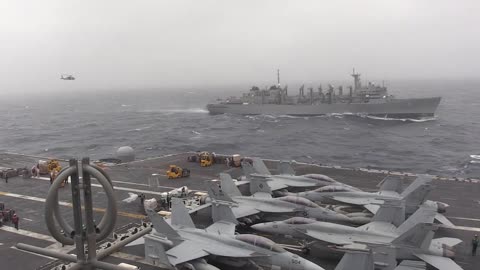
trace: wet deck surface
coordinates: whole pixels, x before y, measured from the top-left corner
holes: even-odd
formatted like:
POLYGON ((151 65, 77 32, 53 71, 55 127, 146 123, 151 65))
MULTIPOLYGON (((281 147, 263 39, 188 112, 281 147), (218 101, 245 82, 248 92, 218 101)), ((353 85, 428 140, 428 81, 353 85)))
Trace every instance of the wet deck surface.
MULTIPOLYGON (((203 191, 205 181, 213 179, 221 172, 229 172, 234 178, 242 175, 240 168, 228 168, 224 163, 205 168, 196 163, 186 162, 187 154, 178 154, 138 161, 106 168, 114 184, 117 203, 119 211, 116 228, 132 223, 139 223, 144 215, 139 200, 129 203, 121 201, 129 197, 129 193, 144 193, 146 198, 159 197, 161 193, 183 186, 195 191, 203 191), (166 178, 165 171, 171 163, 191 170, 191 177, 172 180, 166 178)), ((48 178, 34 178, 10 177, 8 184, 0 178, 0 202, 4 203, 6 208, 14 208, 20 219, 20 231, 16 231, 7 224, 0 228, 0 254, 2 254, 2 269, 35 269, 52 261, 53 259, 32 254, 12 248, 19 242, 44 247, 61 248, 49 235, 44 220, 44 200, 50 186, 48 178)), ((436 237, 444 236, 460 238, 465 242, 458 245, 456 262, 466 270, 477 270, 480 264, 480 257, 470 257, 470 242, 474 234, 480 232, 480 183, 457 181, 435 180, 436 189, 429 194, 429 199, 441 201, 450 204, 446 216, 457 226, 469 227, 470 230, 457 230, 442 228, 437 231, 436 237)), ((377 185, 385 176, 384 174, 355 170, 322 167, 313 165, 297 164, 295 168, 298 174, 313 173, 321 173, 348 184, 367 190, 375 190, 377 185)), ((106 260, 117 263, 124 262, 139 266, 143 269, 160 269, 142 263, 143 248, 129 247, 106 260)), ((0 167, 21 168, 31 168, 40 158, 14 154, 0 154, 0 167)), ((313 250, 308 258, 326 269, 333 269, 336 263, 334 257, 325 254, 320 250, 313 250)), ((95 214, 96 220, 100 220, 103 214, 102 210, 107 206, 102 187, 93 186, 95 214)), ((71 202, 70 184, 59 191, 59 200, 67 203, 71 202)), ((71 206, 60 206, 67 221, 73 221, 71 206)), ((267 162, 267 166, 274 168, 274 162, 267 162)), ((69 247, 64 247, 62 251, 68 251, 69 247)), ((285 242, 283 238, 274 241, 285 242)), ((197 217, 204 220, 207 218, 197 217)))

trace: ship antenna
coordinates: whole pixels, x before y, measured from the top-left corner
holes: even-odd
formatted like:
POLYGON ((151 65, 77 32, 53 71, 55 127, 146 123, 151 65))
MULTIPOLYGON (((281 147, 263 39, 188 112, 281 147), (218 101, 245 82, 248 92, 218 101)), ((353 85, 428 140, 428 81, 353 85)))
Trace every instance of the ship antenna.
POLYGON ((355 92, 356 90, 361 88, 360 75, 359 73, 355 73, 355 68, 353 68, 353 72, 351 76, 354 78, 354 88, 355 92))
POLYGON ((280 85, 280 73, 278 68, 277 70, 277 83, 279 87, 280 85))

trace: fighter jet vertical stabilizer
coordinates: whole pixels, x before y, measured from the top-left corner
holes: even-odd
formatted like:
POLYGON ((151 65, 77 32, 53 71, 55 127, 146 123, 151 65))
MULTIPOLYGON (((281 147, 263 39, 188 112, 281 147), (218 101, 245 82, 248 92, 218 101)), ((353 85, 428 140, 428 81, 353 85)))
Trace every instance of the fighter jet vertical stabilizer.
POLYGON ((433 223, 436 212, 434 209, 426 207, 420 207, 417 211, 406 220, 396 229, 396 233, 399 235, 404 233, 406 232, 420 223, 429 223, 429 224, 433 223))
POLYGON ((268 181, 273 181, 271 180, 266 178, 260 177, 258 177, 254 175, 251 176, 250 185, 250 192, 253 196, 254 195, 259 192, 271 194, 273 192, 272 191, 268 183, 268 181))
POLYGON ((405 205, 403 201, 385 201, 385 203, 381 205, 379 209, 372 219, 372 222, 382 222, 391 223, 397 227, 404 223, 405 219, 405 205))
POLYGON ((393 192, 396 194, 400 194, 402 192, 403 188, 403 178, 399 179, 394 176, 387 176, 377 185, 379 188, 379 192, 380 194, 384 193, 393 192))
POLYGON ((283 175, 296 175, 295 171, 292 167, 289 162, 284 161, 280 161, 278 164, 277 168, 278 174, 283 175))
POLYGON ((172 200, 172 207, 171 224, 176 226, 180 226, 192 228, 195 228, 195 226, 188 212, 188 211, 184 205, 183 201, 176 198, 172 200))
POLYGON ((225 194, 231 196, 242 196, 242 195, 240 191, 229 174, 225 173, 220 173, 219 175, 221 186, 221 191, 225 194))
POLYGON ((271 175, 271 173, 268 169, 264 163, 260 158, 255 157, 253 158, 252 159, 253 163, 253 167, 255 171, 256 172, 260 174, 269 175, 271 175))
POLYGON ((434 232, 437 228, 437 226, 433 224, 428 224, 420 223, 410 229, 393 240, 392 244, 397 247, 401 247, 404 253, 408 251, 414 256, 422 260, 440 270, 462 270, 462 268, 451 259, 456 254, 448 247, 442 247, 438 250, 432 250, 432 243, 434 232))

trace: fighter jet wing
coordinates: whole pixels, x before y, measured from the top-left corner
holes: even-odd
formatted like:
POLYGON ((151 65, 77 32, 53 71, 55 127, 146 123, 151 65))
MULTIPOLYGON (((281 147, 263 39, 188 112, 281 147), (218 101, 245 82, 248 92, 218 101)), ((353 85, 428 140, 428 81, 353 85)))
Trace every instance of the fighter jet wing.
POLYGON ((340 202, 350 204, 359 205, 376 204, 380 204, 384 203, 384 201, 373 198, 357 198, 342 196, 327 196, 327 197, 337 201, 340 202))
POLYGON ((302 231, 304 230, 297 230, 300 232, 310 237, 321 241, 338 245, 346 245, 351 244, 354 242, 347 236, 349 235, 341 234, 333 234, 324 232, 320 232, 311 230, 302 231))
POLYGON ((455 227, 455 225, 443 215, 439 213, 438 212, 435 216, 435 219, 441 223, 442 224, 449 226, 455 227))
POLYGON ((204 250, 200 245, 192 241, 185 241, 170 249, 166 253, 170 262, 174 266, 182 263, 200 258, 201 258, 206 256, 210 254, 204 250))
POLYGON ((436 238, 435 240, 439 242, 448 246, 453 247, 461 243, 463 241, 457 238, 443 237, 441 238, 436 238))
POLYGON ((440 270, 463 270, 459 265, 455 263, 452 259, 444 257, 437 256, 418 253, 414 253, 414 255, 429 264, 440 270))
POLYGON ((217 243, 213 244, 205 243, 199 243, 191 240, 187 240, 168 250, 166 253, 168 256, 169 260, 172 265, 176 265, 193 260, 204 257, 211 254, 212 255, 228 257, 258 257, 267 256, 269 255, 254 252, 254 251, 247 249, 233 246, 225 244, 226 245, 220 245, 217 243))
POLYGON ((229 222, 218 221, 206 228, 207 233, 208 232, 212 232, 220 234, 234 235, 235 234, 235 230, 236 224, 229 222))
POLYGON ((397 229, 393 224, 385 222, 380 222, 375 221, 368 223, 359 227, 357 227, 357 229, 366 231, 370 231, 386 233, 394 233, 396 230, 397 229))
POLYGON ((380 207, 380 205, 376 204, 367 204, 362 206, 364 207, 373 214, 375 214, 378 210, 380 207))
POLYGON ((268 181, 268 185, 272 191, 284 189, 288 188, 288 186, 283 183, 282 183, 279 181, 274 180, 272 181, 268 181))
POLYGON ((261 211, 257 210, 259 209, 254 208, 249 205, 241 205, 241 204, 237 206, 239 207, 234 207, 233 206, 232 211, 237 219, 240 218, 245 217, 256 214, 260 213, 261 211))
POLYGON ((426 268, 425 262, 419 261, 404 260, 393 270, 425 270, 426 268))

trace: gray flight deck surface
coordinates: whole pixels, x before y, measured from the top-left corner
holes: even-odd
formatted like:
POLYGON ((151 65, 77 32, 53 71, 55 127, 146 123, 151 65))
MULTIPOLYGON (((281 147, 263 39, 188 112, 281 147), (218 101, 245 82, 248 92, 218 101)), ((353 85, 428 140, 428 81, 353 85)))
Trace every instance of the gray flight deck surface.
MULTIPOLYGON (((129 196, 128 193, 144 193, 146 198, 159 197, 161 192, 168 191, 186 185, 192 191, 204 191, 205 181, 213 179, 221 172, 228 172, 235 178, 243 174, 239 168, 229 168, 224 164, 216 164, 210 167, 202 167, 197 163, 187 162, 188 152, 126 163, 106 168, 114 184, 119 212, 116 227, 119 228, 134 223, 140 224, 144 213, 139 201, 128 203, 121 201, 129 196), (191 177, 171 180, 166 178, 165 171, 171 163, 191 170, 191 177)), ((52 261, 52 259, 36 255, 15 249, 14 245, 19 242, 44 247, 50 246, 67 252, 73 247, 62 247, 49 236, 44 220, 44 200, 50 185, 48 179, 24 179, 20 177, 10 177, 8 184, 0 178, 0 202, 5 203, 5 208, 14 208, 20 219, 20 232, 13 229, 9 223, 0 228, 0 239, 1 269, 36 269, 52 261)), ((436 237, 446 236, 460 238, 465 242, 456 247, 456 262, 466 270, 476 270, 480 265, 480 254, 476 257, 470 257, 470 241, 475 233, 480 233, 480 182, 476 180, 434 180, 436 188, 429 194, 429 199, 441 201, 449 204, 446 215, 455 225, 467 227, 471 230, 456 230, 441 228, 436 232, 436 237)), ((367 190, 375 190, 378 183, 385 177, 385 173, 308 164, 293 164, 297 174, 318 173, 327 175, 339 181, 367 190)), ((139 266, 143 269, 159 269, 159 268, 142 263, 143 247, 126 247, 120 252, 105 260, 117 263, 123 262, 139 266)), ((42 158, 3 152, 0 156, 0 167, 21 168, 25 167, 29 169, 42 158)), ((67 220, 72 221, 72 210, 69 206, 71 195, 70 184, 58 192, 61 208, 67 220)), ((331 255, 325 255, 321 249, 313 249, 311 254, 305 257, 327 269, 333 269, 337 261, 325 259, 331 255)), ((100 219, 106 206, 106 198, 101 188, 93 185, 95 213, 96 219, 100 219)), ((293 240, 273 237, 274 242, 293 244, 293 240)), ((203 222, 208 219, 201 213, 193 219, 203 222)), ((275 161, 267 161, 266 165, 274 171, 275 161)))

